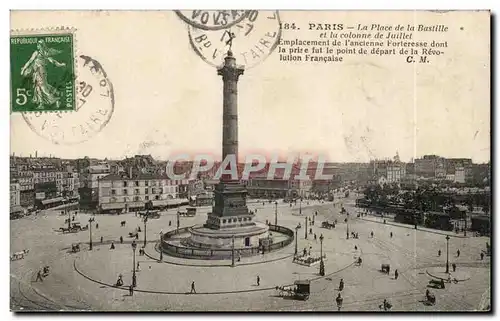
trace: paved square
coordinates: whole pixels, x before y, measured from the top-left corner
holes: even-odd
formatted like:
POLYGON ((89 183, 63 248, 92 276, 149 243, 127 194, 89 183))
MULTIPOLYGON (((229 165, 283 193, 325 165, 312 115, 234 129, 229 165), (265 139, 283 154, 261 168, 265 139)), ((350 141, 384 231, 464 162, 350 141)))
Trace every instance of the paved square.
MULTIPOLYGON (((424 301, 428 283, 433 277, 429 275, 443 272, 446 259, 446 244, 445 235, 382 223, 371 217, 357 217, 353 198, 337 200, 336 204, 315 201, 303 202, 300 215, 299 204, 293 206, 280 202, 278 208, 278 224, 293 229, 300 223, 302 227, 298 231, 298 252, 311 247, 312 256, 320 256, 319 236, 324 235, 323 252, 326 256, 324 277, 319 276, 319 264, 309 267, 292 263, 296 242, 278 251, 252 257, 244 257, 231 268, 231 260, 221 261, 184 259, 163 255, 163 261, 159 263, 159 254, 156 247, 160 233, 175 229, 176 209, 163 212, 160 219, 150 219, 147 224, 147 245, 143 256, 136 250, 137 283, 133 296, 129 295, 128 287, 132 279, 133 251, 128 233, 140 226, 138 249, 144 245, 144 223, 132 213, 119 215, 96 215, 92 228, 93 250, 88 249, 89 231, 65 234, 55 231, 65 223, 60 211, 46 211, 11 223, 12 252, 30 249, 25 258, 11 262, 11 303, 13 309, 57 310, 180 311, 337 311, 336 299, 341 278, 346 284, 341 293, 343 300, 342 311, 379 311, 384 298, 391 302, 393 311, 468 311, 484 309, 489 303, 490 283, 490 257, 480 260, 480 252, 490 240, 484 237, 451 237, 449 244, 449 259, 467 279, 446 284, 445 289, 428 288, 436 295, 436 305, 426 305, 424 301), (305 301, 293 300, 279 296, 276 287, 290 285, 298 279, 311 279, 311 296, 305 301), (359 239, 346 238, 347 224, 343 222, 347 215, 340 214, 340 201, 350 214, 348 219, 349 231, 359 234, 359 239), (37 271, 45 265, 50 265, 50 274, 41 281, 35 282, 37 271), (313 217, 316 210, 315 223, 306 240, 304 227, 307 217, 313 217), (322 220, 339 221, 334 229, 320 228, 322 220), (124 288, 113 287, 120 273, 123 277, 124 288), (80 242, 81 252, 71 253, 71 244, 80 242), (390 264, 390 275, 380 272, 381 264, 390 264), (189 294, 193 280, 197 294, 189 294), (397 281, 393 275, 396 268, 400 274, 397 281), (358 257, 362 258, 362 265, 354 264, 358 257), (460 258, 455 255, 458 248, 461 252, 460 258), (126 227, 119 226, 124 219, 126 227), (116 249, 110 249, 112 241, 116 249)), ((257 211, 257 220, 274 222, 274 203, 250 201, 250 208, 257 211)), ((181 218, 181 228, 204 222, 209 208, 200 209, 195 217, 181 218)), ((75 218, 85 226, 91 215, 80 212, 75 218)))

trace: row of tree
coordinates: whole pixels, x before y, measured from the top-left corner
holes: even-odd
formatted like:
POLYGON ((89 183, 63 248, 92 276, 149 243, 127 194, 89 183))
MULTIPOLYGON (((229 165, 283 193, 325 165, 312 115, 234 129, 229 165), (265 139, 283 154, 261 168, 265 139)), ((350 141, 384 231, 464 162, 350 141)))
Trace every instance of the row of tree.
POLYGON ((414 209, 425 212, 430 211, 441 211, 456 207, 457 205, 467 206, 468 210, 472 212, 475 206, 481 207, 484 212, 488 213, 490 208, 490 194, 486 192, 482 193, 473 193, 458 195, 460 194, 445 191, 435 186, 424 186, 411 190, 401 189, 397 184, 385 184, 381 186, 377 184, 366 188, 364 192, 363 203, 368 206, 377 207, 402 206, 403 208, 414 209))

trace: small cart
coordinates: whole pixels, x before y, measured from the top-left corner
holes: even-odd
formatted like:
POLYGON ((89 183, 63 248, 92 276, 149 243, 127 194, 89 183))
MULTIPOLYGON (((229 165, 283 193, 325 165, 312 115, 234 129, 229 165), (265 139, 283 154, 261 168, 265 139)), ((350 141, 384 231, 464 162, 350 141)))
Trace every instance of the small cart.
POLYGON ((295 293, 294 297, 297 299, 302 300, 308 300, 310 293, 310 281, 308 280, 298 280, 294 282, 295 288, 295 293))

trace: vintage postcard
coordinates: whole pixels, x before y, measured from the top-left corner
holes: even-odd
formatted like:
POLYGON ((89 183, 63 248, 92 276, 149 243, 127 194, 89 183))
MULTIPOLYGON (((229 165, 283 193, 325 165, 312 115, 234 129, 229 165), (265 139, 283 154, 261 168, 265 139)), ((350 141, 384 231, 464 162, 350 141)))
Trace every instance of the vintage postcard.
POLYGON ((487 11, 295 11, 222 10, 96 11, 11 11, 10 42, 10 299, 12 311, 231 311, 430 312, 491 311, 491 282, 490 43, 491 13, 487 11))

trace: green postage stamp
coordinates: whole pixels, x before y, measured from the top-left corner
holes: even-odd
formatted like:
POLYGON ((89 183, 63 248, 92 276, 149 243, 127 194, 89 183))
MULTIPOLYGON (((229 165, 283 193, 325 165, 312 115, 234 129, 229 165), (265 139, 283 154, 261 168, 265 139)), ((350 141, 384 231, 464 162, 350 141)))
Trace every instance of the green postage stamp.
POLYGON ((74 35, 71 30, 59 29, 55 30, 42 30, 35 32, 12 32, 10 37, 11 89, 11 112, 44 112, 71 111, 75 110, 75 66, 74 35))

